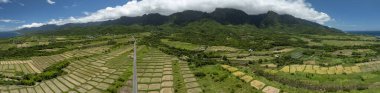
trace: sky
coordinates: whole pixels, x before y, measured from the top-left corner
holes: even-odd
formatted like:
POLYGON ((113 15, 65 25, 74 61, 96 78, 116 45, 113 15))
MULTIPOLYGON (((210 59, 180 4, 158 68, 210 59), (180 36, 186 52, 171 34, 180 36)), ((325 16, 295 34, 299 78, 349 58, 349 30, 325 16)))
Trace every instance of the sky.
POLYGON ((328 26, 340 29, 346 31, 380 31, 380 12, 376 12, 380 10, 380 0, 141 0, 137 1, 119 0, 0 0, 0 31, 10 31, 23 28, 36 27, 43 25, 50 24, 62 25, 69 23, 81 23, 103 21, 116 19, 122 16, 139 16, 150 13, 159 13, 165 15, 169 15, 176 12, 180 12, 186 10, 195 10, 207 12, 211 12, 216 8, 233 8, 242 10, 252 15, 265 13, 268 11, 274 11, 280 14, 289 14, 299 18, 319 23, 328 26))
POLYGON ((380 31, 380 0, 305 0, 313 5, 313 9, 314 7, 317 11, 321 11, 327 14, 332 17, 332 20, 326 23, 325 25, 340 29, 346 31, 380 31))

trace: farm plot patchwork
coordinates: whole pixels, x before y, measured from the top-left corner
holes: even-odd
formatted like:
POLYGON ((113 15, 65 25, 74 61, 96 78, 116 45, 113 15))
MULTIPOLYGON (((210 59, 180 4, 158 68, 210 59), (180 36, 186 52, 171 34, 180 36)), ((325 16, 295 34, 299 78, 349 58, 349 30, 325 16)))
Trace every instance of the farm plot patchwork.
POLYGON ((317 65, 293 65, 285 66, 279 71, 290 73, 302 72, 306 73, 323 74, 332 74, 330 75, 337 74, 348 74, 366 72, 370 72, 379 71, 380 69, 380 61, 377 61, 375 62, 360 63, 353 65, 355 66, 350 66, 344 67, 340 65, 336 66, 328 67, 321 67, 317 65))
POLYGON ((161 42, 170 46, 172 46, 178 48, 190 50, 200 50, 201 48, 201 46, 199 45, 197 45, 189 43, 176 41, 171 41, 167 39, 161 39, 161 42))
POLYGON ((326 45, 337 46, 365 46, 371 44, 379 44, 378 42, 368 41, 347 41, 331 40, 322 40, 322 41, 321 43, 326 45))
POLYGON ((314 38, 324 39, 328 39, 341 40, 354 40, 369 41, 373 41, 377 40, 377 38, 373 36, 369 36, 357 35, 353 36, 355 35, 347 35, 349 36, 345 35, 309 35, 314 38))
POLYGON ((189 69, 188 63, 184 61, 178 61, 180 60, 176 61, 175 61, 173 65, 174 74, 175 82, 174 80, 175 85, 175 89, 177 93, 199 93, 203 92, 203 91, 200 86, 200 85, 197 81, 197 80, 194 75, 190 68, 189 69))
MULTIPOLYGON (((174 92, 183 93, 198 93, 202 92, 202 89, 198 86, 200 86, 191 71, 186 62, 178 62, 178 59, 174 57, 167 55, 156 49, 148 48, 149 52, 144 52, 143 56, 138 56, 137 66, 138 84, 138 88, 139 92, 144 93, 148 92, 151 93, 176 93, 174 92), (182 88, 177 87, 182 85, 182 88)), ((128 90, 123 90, 122 93, 127 92, 125 93, 129 93, 128 90)), ((128 86, 131 87, 131 81, 129 81, 128 86)))
POLYGON ((109 50, 110 46, 102 46, 100 47, 88 48, 81 50, 88 53, 99 54, 108 50, 109 50))
POLYGON ((209 52, 214 52, 221 51, 236 52, 240 50, 241 49, 232 48, 234 47, 220 46, 208 46, 210 47, 206 47, 208 48, 204 51, 209 52))
POLYGON ((360 67, 360 71, 365 72, 367 72, 380 71, 380 61, 376 61, 374 62, 360 63, 359 63, 355 65, 360 67))
POLYGON ((41 72, 41 71, 37 69, 36 70, 34 66, 30 64, 31 62, 31 60, 25 60, 23 61, 0 61, 0 74, 2 74, 6 76, 15 76, 15 74, 20 73, 25 74, 41 72))
POLYGON ((138 58, 137 68, 138 76, 138 90, 143 93, 146 92, 153 92, 170 93, 174 93, 173 82, 173 81, 172 61, 170 56, 163 53, 157 50, 153 49, 150 52, 145 55, 147 57, 142 58, 138 58))
POLYGON ((111 84, 115 82, 115 80, 119 78, 120 74, 121 74, 129 68, 124 67, 116 68, 111 68, 105 64, 111 59, 115 58, 124 53, 131 50, 133 48, 123 48, 104 55, 95 56, 86 58, 71 62, 71 63, 68 67, 63 70, 69 73, 50 80, 46 80, 33 86, 0 86, 1 93, 9 93, 7 92, 16 93, 27 93, 25 92, 32 93, 60 93, 64 92, 75 93, 79 92, 81 93, 85 92, 92 93, 100 93, 107 89, 111 84))
POLYGON ((94 47, 96 48, 91 48, 80 50, 69 51, 62 54, 55 55, 49 56, 32 57, 32 62, 29 64, 31 64, 35 67, 40 71, 44 71, 42 70, 44 69, 55 63, 71 58, 76 57, 90 56, 91 55, 100 54, 108 49, 110 47, 94 47))
POLYGON ((246 56, 248 57, 238 58, 229 58, 229 60, 234 61, 251 61, 266 60, 271 60, 275 58, 271 56, 246 56))
POLYGON ((32 46, 30 42, 25 42, 27 43, 17 44, 16 47, 19 48, 28 47, 32 46))
POLYGON ((247 83, 251 83, 249 84, 254 88, 258 90, 260 90, 265 93, 280 93, 280 89, 272 86, 269 86, 261 81, 257 80, 253 80, 255 79, 253 77, 248 75, 245 73, 238 70, 237 68, 229 66, 230 65, 221 65, 222 67, 223 68, 227 70, 233 74, 235 76, 239 78, 243 81, 247 83))

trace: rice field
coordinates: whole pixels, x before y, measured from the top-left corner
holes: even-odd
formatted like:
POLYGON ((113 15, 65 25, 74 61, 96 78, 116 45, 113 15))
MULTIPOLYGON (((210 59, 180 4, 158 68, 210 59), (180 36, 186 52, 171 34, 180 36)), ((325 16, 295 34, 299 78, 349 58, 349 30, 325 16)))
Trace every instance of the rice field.
MULTIPOLYGON (((75 50, 66 52, 62 54, 48 56, 32 57, 30 63, 27 63, 33 65, 34 67, 40 71, 44 71, 42 70, 44 69, 55 63, 68 59, 76 57, 80 57, 93 55, 100 54, 110 48, 107 46, 102 46, 104 47, 87 48, 89 49, 75 50)), ((38 71, 37 73, 39 73, 38 71)))
POLYGON ((201 45, 198 45, 185 42, 173 41, 168 40, 170 39, 161 39, 161 42, 170 46, 177 48, 189 50, 200 50, 201 49, 201 45))
POLYGON ((322 40, 322 41, 321 43, 326 45, 337 46, 341 46, 339 47, 346 46, 365 46, 371 44, 379 44, 378 42, 368 41, 347 41, 331 40, 322 40))
POLYGON ((28 47, 32 46, 30 42, 25 42, 27 43, 17 44, 16 47, 19 48, 28 47))
POLYGON ((240 71, 236 68, 228 65, 221 65, 221 67, 231 72, 234 76, 239 78, 241 80, 245 82, 250 84, 251 86, 252 87, 258 90, 260 90, 265 93, 280 93, 281 91, 280 89, 266 84, 261 81, 257 80, 251 76, 245 73, 240 71))
MULTIPOLYGON (((64 93, 102 93, 119 78, 120 74, 121 74, 128 69, 130 69, 130 67, 123 65, 118 65, 121 66, 117 68, 106 65, 109 61, 118 56, 131 50, 133 48, 122 48, 103 55, 96 55, 80 59, 81 60, 72 61, 70 65, 63 70, 69 73, 53 79, 43 81, 33 86, 0 86, 1 93, 64 93)), ((78 54, 81 55, 83 54, 78 54)))
POLYGON ((150 48, 148 48, 144 51, 148 51, 150 52, 145 52, 142 56, 138 56, 137 66, 138 78, 138 91, 144 93, 144 92, 155 93, 173 93, 177 91, 181 91, 191 93, 201 93, 202 89, 198 86, 201 86, 198 84, 196 79, 192 73, 186 62, 180 62, 174 57, 167 55, 156 49, 150 48), (180 88, 178 86, 184 86, 180 88), (178 65, 173 65, 176 63, 178 65), (173 69, 176 68, 176 70, 173 69))
POLYGON ((66 52, 61 54, 48 56, 45 56, 31 57, 31 60, 25 60, 5 61, 0 61, 0 73, 7 76, 15 76, 16 73, 21 73, 25 74, 34 73, 42 73, 40 72, 51 65, 64 60, 76 57, 90 56, 91 55, 100 54, 107 49, 109 48, 107 47, 95 47, 97 48, 92 48, 80 50, 75 50, 66 52))
POLYGON ((325 39, 330 39, 345 40, 354 40, 369 41, 373 41, 377 40, 377 38, 373 36, 368 36, 358 35, 352 36, 354 35, 309 35, 314 38, 325 39))
POLYGON ((220 46, 208 46, 210 47, 206 47, 208 48, 204 51, 209 52, 219 52, 217 51, 221 52, 225 51, 226 52, 236 52, 240 50, 241 49, 232 48, 234 47, 220 46))
POLYGON ((317 65, 293 65, 285 66, 280 69, 280 71, 288 73, 292 73, 301 72, 305 73, 322 74, 336 75, 341 74, 351 74, 356 73, 369 72, 380 71, 380 61, 376 61, 374 62, 360 63, 356 64, 353 66, 347 66, 345 67, 341 65, 334 66, 328 67, 321 67, 317 65))
POLYGON ((275 58, 271 56, 246 56, 248 57, 238 58, 229 58, 229 60, 244 61, 257 61, 261 59, 262 60, 271 60, 275 58))
POLYGON ((275 53, 284 53, 289 52, 295 50, 294 48, 286 48, 284 49, 272 51, 275 53))
POLYGON ((25 60, 23 61, 0 61, 0 74, 2 74, 6 76, 15 76, 15 74, 20 73, 24 74, 37 73, 41 72, 40 70, 36 69, 34 65, 30 64, 31 62, 31 60, 25 60))
POLYGON ((353 50, 345 49, 347 50, 338 50, 333 52, 332 54, 335 55, 350 56, 352 56, 353 50))

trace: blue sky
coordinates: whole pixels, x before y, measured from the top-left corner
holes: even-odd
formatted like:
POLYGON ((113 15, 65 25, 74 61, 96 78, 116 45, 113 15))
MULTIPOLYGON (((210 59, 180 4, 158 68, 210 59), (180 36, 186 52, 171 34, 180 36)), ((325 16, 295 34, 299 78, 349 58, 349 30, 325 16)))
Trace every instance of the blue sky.
MULTIPOLYGON (((53 19, 67 19, 70 17, 78 18, 87 16, 100 10, 108 7, 112 7, 116 10, 115 6, 121 6, 125 5, 129 1, 125 0, 0 0, 0 31, 4 31, 16 29, 16 28, 26 24, 37 23, 42 23, 51 21, 53 19)), ((322 12, 327 14, 332 20, 325 22, 324 26, 325 25, 337 28, 343 30, 347 31, 362 30, 375 30, 380 31, 380 12, 376 12, 380 9, 380 0, 306 0, 307 3, 311 3, 311 8, 315 9, 318 12, 322 12)), ((157 4, 155 5, 162 5, 162 2, 152 2, 157 4)), ((126 14, 134 14, 132 13, 128 13, 134 9, 129 9, 126 14)), ((286 13, 290 11, 292 14, 292 10, 287 9, 285 12, 286 13)), ((314 17, 306 17, 303 15, 302 17, 311 19, 314 17)), ((257 9, 250 14, 256 14, 257 9)), ((105 15, 101 15, 102 17, 109 18, 109 17, 105 15)), ((195 4, 197 3, 193 3, 189 0, 189 3, 195 4)), ((317 16, 322 14, 314 14, 317 16)), ((171 1, 169 0, 161 0, 164 1, 171 1)), ((132 8, 130 7, 122 7, 125 8, 132 8)), ((269 2, 272 0, 266 0, 269 2)), ((145 5, 143 3, 139 5, 145 5)), ((140 4, 134 4, 137 6, 140 4)), ((282 7, 281 5, 276 7, 282 7)), ((119 10, 123 10, 121 7, 119 10)), ((250 0, 253 1, 258 1, 256 0, 250 0)), ((281 12, 281 10, 277 10, 281 12)), ((191 0, 196 1, 198 0, 191 0)), ((160 9, 157 10, 161 11, 160 9)))
POLYGON ((380 0, 305 0, 308 2, 312 4, 313 8, 314 8, 318 11, 322 11, 322 12, 326 13, 333 18, 333 20, 326 23, 325 25, 331 26, 337 28, 347 31, 348 30, 350 31, 365 30, 380 31, 380 0))
POLYGON ((0 3, 0 19, 14 20, 13 21, 15 22, 0 22, 0 31, 2 30, 6 30, 15 28, 21 25, 36 22, 45 22, 54 19, 66 18, 72 16, 76 17, 79 16, 85 16, 85 12, 89 12, 89 13, 108 7, 112 7, 125 4, 128 1, 124 0, 52 0, 56 3, 52 4, 49 4, 46 0, 10 0, 10 2, 6 3, 0 3))

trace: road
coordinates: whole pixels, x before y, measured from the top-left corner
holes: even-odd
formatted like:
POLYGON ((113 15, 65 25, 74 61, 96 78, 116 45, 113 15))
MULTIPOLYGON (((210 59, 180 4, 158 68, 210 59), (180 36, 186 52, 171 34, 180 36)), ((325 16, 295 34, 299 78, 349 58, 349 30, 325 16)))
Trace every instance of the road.
POLYGON ((136 70, 137 66, 137 62, 136 64, 137 59, 136 50, 137 52, 136 47, 137 40, 133 37, 135 42, 134 43, 134 49, 133 64, 133 92, 131 93, 138 93, 138 89, 137 78, 137 68, 136 70))

